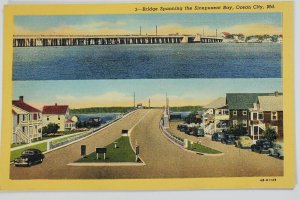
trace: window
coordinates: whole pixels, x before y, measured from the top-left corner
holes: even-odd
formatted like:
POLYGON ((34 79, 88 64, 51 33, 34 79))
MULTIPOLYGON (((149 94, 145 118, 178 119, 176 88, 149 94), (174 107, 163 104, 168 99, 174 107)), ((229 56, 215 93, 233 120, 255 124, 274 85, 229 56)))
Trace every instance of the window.
POLYGON ((254 135, 258 135, 259 131, 259 127, 258 126, 254 126, 253 131, 254 129, 254 135))
POLYGON ((33 114, 33 120, 37 120, 37 114, 33 114))
POLYGON ((238 121, 236 120, 234 120, 232 121, 233 125, 234 126, 238 125, 238 121))
POLYGON ((58 116, 58 120, 60 120, 60 116, 58 116))
POLYGON ((258 115, 258 119, 261 120, 265 119, 264 118, 263 113, 259 113, 258 115))
POLYGON ((233 115, 237 115, 237 110, 233 110, 233 115))
POLYGON ((278 120, 277 115, 278 117, 277 112, 271 112, 271 120, 277 120, 277 118, 278 120))
POLYGON ((228 110, 224 110, 224 114, 227 115, 229 114, 228 110))
POLYGON ((259 114, 255 113, 252 113, 252 120, 257 120, 257 115, 259 114))
POLYGON ((247 127, 247 120, 243 120, 242 123, 243 123, 243 127, 247 127))
POLYGON ((243 113, 243 115, 247 115, 247 111, 244 110, 243 113))
POLYGON ((49 116, 47 116, 47 121, 49 121, 49 116))

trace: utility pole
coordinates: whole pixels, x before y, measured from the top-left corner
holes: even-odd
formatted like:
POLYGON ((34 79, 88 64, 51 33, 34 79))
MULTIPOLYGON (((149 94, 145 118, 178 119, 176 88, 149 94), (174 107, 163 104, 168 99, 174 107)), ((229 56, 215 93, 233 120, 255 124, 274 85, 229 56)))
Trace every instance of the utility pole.
POLYGON ((140 37, 141 35, 141 25, 140 27, 140 37))
POLYGON ((156 37, 157 35, 157 24, 156 26, 156 37))
POLYGON ((150 102, 150 97, 149 99, 149 103, 148 108, 150 108, 151 107, 150 102))

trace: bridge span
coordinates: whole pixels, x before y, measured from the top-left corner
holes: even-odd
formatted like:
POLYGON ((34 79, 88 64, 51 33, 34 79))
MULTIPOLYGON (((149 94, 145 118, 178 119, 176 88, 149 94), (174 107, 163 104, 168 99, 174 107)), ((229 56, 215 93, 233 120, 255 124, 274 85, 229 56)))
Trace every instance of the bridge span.
POLYGON ((202 36, 198 34, 196 35, 14 35, 13 40, 13 47, 27 47, 60 46, 74 46, 97 45, 107 45, 130 44, 165 44, 188 43, 221 43, 224 39, 220 37, 202 36))

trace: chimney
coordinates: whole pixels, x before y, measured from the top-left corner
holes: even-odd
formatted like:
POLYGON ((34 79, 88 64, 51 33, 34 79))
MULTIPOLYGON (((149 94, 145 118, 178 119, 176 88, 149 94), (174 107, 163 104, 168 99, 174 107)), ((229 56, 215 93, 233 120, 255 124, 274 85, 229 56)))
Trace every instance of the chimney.
POLYGON ((55 103, 55 106, 57 106, 57 103, 55 103))
POLYGON ((19 101, 23 102, 24 98, 23 96, 19 96, 19 101))
POLYGON ((278 91, 275 91, 274 94, 275 98, 276 97, 279 95, 278 91))

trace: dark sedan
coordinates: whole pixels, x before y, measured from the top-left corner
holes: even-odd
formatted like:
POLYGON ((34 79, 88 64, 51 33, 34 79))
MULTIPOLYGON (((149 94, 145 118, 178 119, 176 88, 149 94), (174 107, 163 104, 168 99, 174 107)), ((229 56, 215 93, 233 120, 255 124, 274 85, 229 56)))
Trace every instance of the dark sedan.
POLYGON ((15 166, 31 166, 32 164, 39 163, 43 162, 43 161, 45 157, 40 150, 36 149, 28 149, 24 151, 23 151, 20 157, 16 159, 15 160, 14 162, 15 166))
POLYGON ((211 137, 211 140, 214 141, 220 141, 224 138, 225 134, 220 132, 218 133, 213 133, 211 137))
POLYGON ((232 134, 224 134, 224 136, 225 137, 221 138, 221 143, 226 144, 235 144, 235 140, 236 136, 232 134))
POLYGON ((273 146, 272 142, 271 142, 267 140, 261 139, 263 140, 257 140, 255 145, 254 143, 251 147, 251 150, 253 151, 260 152, 258 153, 268 152, 269 148, 273 147, 273 146))

